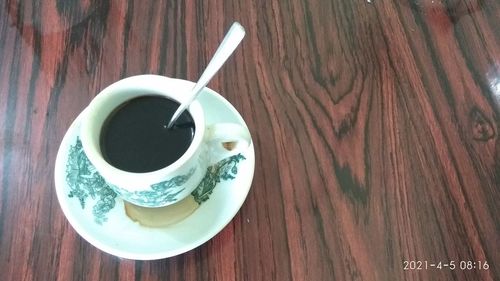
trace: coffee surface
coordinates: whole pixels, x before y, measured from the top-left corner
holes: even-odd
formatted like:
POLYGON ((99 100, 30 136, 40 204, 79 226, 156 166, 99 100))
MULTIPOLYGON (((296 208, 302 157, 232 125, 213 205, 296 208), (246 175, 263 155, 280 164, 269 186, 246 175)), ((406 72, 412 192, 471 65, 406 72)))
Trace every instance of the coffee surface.
POLYGON ((142 96, 125 102, 115 109, 105 121, 101 130, 100 143, 101 152, 108 163, 119 169, 131 172, 149 172, 161 169, 173 163, 185 153, 191 143, 194 136, 195 128, 194 121, 187 110, 182 114, 171 129, 167 129, 168 122, 179 105, 178 102, 159 96, 142 96))

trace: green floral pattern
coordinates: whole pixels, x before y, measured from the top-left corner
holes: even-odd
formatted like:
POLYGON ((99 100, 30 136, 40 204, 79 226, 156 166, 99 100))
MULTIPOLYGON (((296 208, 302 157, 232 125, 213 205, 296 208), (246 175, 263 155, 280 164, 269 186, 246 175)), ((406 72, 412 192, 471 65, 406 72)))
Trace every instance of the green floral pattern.
POLYGON ((187 174, 174 177, 172 179, 155 184, 151 185, 151 190, 147 190, 137 191, 131 192, 116 186, 112 186, 121 196, 125 198, 132 203, 145 207, 155 207, 162 204, 173 202, 178 200, 177 196, 186 189, 180 186, 185 184, 191 177, 195 172, 196 168, 191 168, 187 174))
POLYGON ((246 159, 242 154, 238 154, 222 160, 215 164, 207 168, 207 171, 204 177, 196 189, 191 193, 198 204, 202 204, 204 202, 209 199, 210 194, 212 194, 213 190, 217 184, 223 180, 225 181, 234 179, 238 172, 237 166, 240 161, 246 159))
POLYGON ((66 181, 70 187, 70 191, 68 197, 72 198, 74 197, 78 198, 82 209, 84 209, 86 199, 90 196, 93 200, 97 200, 92 208, 92 212, 96 223, 101 224, 107 220, 106 214, 115 206, 115 199, 117 195, 106 183, 84 153, 80 139, 77 139, 75 146, 70 146, 68 159, 66 165, 66 181))
MULTIPOLYGON (((82 208, 85 208, 86 202, 89 197, 93 200, 94 204, 92 208, 92 212, 95 222, 100 225, 107 221, 107 214, 115 207, 116 203, 117 193, 105 182, 103 177, 100 175, 84 153, 81 141, 78 137, 75 144, 70 146, 68 158, 66 165, 66 181, 70 189, 68 195, 69 198, 77 198, 82 208)), ((207 168, 206 174, 196 189, 191 193, 198 205, 208 200, 214 189, 219 182, 231 180, 235 179, 238 172, 238 163, 246 159, 242 154, 237 154, 222 160, 215 164, 207 168)), ((195 173, 195 168, 191 168, 187 174, 175 177, 167 181, 152 185, 152 190, 148 191, 144 191, 134 192, 138 198, 151 197, 161 194, 167 200, 171 200, 185 189, 175 190, 175 188, 184 184, 195 173)), ((145 205, 151 200, 145 200, 145 205)))

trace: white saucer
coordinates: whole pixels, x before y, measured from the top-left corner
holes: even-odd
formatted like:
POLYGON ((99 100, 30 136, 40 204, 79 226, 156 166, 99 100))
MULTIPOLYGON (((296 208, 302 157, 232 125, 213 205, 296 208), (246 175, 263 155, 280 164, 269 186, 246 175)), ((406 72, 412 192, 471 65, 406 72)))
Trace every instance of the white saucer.
MULTIPOLYGON (((96 247, 105 252, 122 258, 138 260, 150 260, 166 258, 186 252, 206 242, 222 230, 234 217, 242 205, 250 189, 254 173, 255 157, 253 143, 238 159, 223 169, 226 176, 218 177, 212 192, 207 199, 190 215, 181 221, 169 226, 161 228, 149 228, 132 221, 125 213, 123 200, 111 193, 104 183, 102 190, 97 191, 81 184, 78 177, 86 177, 83 172, 71 173, 71 179, 67 170, 75 166, 69 162, 70 148, 74 150, 77 143, 80 124, 81 113, 72 124, 64 136, 57 155, 55 166, 55 186, 58 199, 65 216, 76 231, 86 240, 96 247), (75 181, 80 184, 75 193, 75 181), (103 208, 98 208, 103 206, 103 200, 106 204, 103 208), (103 189, 106 194, 102 195, 103 189)), ((247 126, 240 115, 228 101, 212 90, 206 89, 198 98, 204 108, 206 120, 208 124, 219 122, 234 122, 247 126)), ((76 161, 87 161, 86 157, 82 151, 77 157, 76 161)), ((179 79, 177 83, 191 83, 179 79)))

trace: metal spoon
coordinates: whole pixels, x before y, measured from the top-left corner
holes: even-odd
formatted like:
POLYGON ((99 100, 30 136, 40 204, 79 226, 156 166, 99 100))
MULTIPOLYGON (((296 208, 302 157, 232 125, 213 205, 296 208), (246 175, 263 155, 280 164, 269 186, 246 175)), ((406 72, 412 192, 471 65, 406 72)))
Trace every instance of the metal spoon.
POLYGON ((240 43, 245 35, 245 30, 238 22, 234 22, 216 51, 211 60, 190 93, 190 97, 183 102, 174 113, 169 122, 167 128, 171 128, 175 122, 184 111, 199 94, 226 61, 240 43))

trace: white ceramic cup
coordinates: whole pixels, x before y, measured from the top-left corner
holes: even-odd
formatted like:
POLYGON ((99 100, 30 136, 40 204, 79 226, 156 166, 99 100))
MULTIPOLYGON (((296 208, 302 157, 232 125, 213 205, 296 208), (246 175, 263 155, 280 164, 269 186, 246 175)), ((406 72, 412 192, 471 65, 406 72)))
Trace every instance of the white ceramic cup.
POLYGON ((107 162, 102 155, 100 147, 100 136, 102 125, 114 109, 130 99, 146 95, 159 95, 182 103, 188 95, 192 86, 184 81, 156 75, 139 75, 120 80, 104 89, 95 97, 84 111, 80 131, 80 136, 85 154, 110 187, 114 189, 125 201, 144 207, 162 207, 178 202, 187 196, 196 188, 203 178, 209 166, 224 158, 237 154, 248 148, 251 142, 251 138, 248 129, 240 124, 226 123, 206 124, 202 105, 197 101, 192 102, 188 109, 195 123, 195 132, 191 143, 186 152, 177 160, 168 166, 155 171, 141 173, 137 173, 120 170, 107 162), (223 148, 223 143, 232 142, 236 146, 230 151, 223 148))

